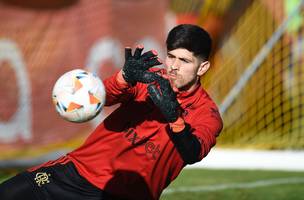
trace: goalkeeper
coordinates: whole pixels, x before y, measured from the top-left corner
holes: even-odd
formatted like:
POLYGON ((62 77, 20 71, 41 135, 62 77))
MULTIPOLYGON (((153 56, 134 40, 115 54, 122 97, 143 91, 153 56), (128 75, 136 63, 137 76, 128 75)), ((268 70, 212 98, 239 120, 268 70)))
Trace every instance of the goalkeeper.
POLYGON ((6 181, 0 185, 0 200, 7 200, 31 199, 74 200, 142 199, 159 199, 162 192, 179 174, 185 166, 202 160, 216 143, 216 139, 222 128, 222 121, 216 105, 202 87, 199 78, 206 73, 210 66, 208 59, 211 49, 211 39, 208 33, 198 26, 186 24, 175 26, 169 33, 166 41, 167 49, 167 54, 165 62, 166 69, 157 69, 152 67, 161 64, 155 51, 150 51, 143 53, 143 46, 138 46, 133 53, 130 48, 125 48, 125 63, 122 69, 104 81, 106 89, 106 106, 120 103, 119 107, 112 113, 90 134, 83 145, 64 156, 27 170, 6 181))

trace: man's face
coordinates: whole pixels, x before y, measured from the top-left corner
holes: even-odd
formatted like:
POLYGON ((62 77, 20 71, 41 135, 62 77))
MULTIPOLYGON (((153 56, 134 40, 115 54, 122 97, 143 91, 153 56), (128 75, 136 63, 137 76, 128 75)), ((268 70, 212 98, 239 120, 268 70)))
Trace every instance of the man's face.
POLYGON ((199 81, 200 76, 206 72, 209 67, 209 62, 207 61, 203 61, 200 59, 194 56, 193 53, 185 49, 180 48, 169 51, 168 51, 165 63, 166 63, 167 74, 168 74, 170 82, 171 82, 172 86, 182 91, 184 90, 188 90, 194 88, 199 81))

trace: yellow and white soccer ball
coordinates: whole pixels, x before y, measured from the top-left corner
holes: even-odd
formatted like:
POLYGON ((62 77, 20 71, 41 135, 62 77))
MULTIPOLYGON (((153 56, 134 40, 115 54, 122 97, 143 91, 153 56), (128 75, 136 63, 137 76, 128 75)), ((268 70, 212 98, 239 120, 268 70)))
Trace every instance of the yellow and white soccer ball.
POLYGON ((52 92, 52 96, 53 102, 58 113, 65 119, 71 122, 75 122, 79 123, 88 121, 94 118, 102 109, 105 102, 105 98, 106 94, 103 82, 101 81, 99 77, 92 73, 81 69, 74 69, 76 70, 69 71, 65 73, 57 80, 55 84, 52 92))

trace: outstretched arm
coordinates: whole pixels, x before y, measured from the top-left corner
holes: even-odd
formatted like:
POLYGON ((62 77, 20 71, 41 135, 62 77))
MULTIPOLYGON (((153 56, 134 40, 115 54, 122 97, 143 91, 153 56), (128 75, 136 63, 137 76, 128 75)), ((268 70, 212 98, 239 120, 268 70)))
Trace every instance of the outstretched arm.
POLYGON ((175 146, 181 157, 186 164, 192 164, 199 161, 208 154, 211 148, 215 143, 215 139, 222 127, 222 123, 219 115, 210 115, 207 113, 212 113, 208 109, 201 113, 198 112, 198 115, 203 115, 207 117, 199 121, 201 116, 196 116, 199 122, 193 125, 193 126, 186 122, 182 116, 180 107, 175 94, 168 80, 161 78, 157 81, 161 88, 157 88, 153 83, 148 86, 148 91, 153 102, 160 110, 169 124, 168 129, 169 134, 175 146))
POLYGON ((117 73, 113 76, 105 80, 104 81, 107 96, 106 97, 106 106, 112 105, 117 103, 121 103, 135 96, 136 94, 136 90, 135 86, 137 82, 146 83, 150 83, 155 80, 157 75, 153 73, 148 71, 148 69, 154 66, 161 64, 156 51, 149 51, 142 54, 143 46, 138 46, 135 50, 132 56, 132 51, 130 47, 125 48, 125 62, 123 68, 117 73))

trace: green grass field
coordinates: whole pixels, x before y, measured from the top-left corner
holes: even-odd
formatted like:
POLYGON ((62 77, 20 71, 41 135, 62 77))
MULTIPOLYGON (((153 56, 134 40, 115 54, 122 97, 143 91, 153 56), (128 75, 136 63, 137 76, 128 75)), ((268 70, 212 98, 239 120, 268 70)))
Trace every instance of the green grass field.
POLYGON ((304 172, 293 172, 271 171, 241 170, 217 170, 195 169, 187 169, 182 171, 181 175, 171 184, 163 194, 161 198, 163 200, 220 200, 224 199, 239 200, 297 200, 304 199, 304 172))
MULTIPOLYGON (((217 170, 195 169, 184 169, 181 174, 166 190, 161 197, 161 200, 221 200, 223 199, 240 200, 304 200, 304 172, 294 172, 272 171, 240 170, 217 170)), ((0 183, 15 173, 14 171, 4 172, 0 172, 0 183)))
POLYGON ((12 176, 18 172, 17 170, 1 170, 0 168, 0 183, 7 179, 8 178, 12 176))

